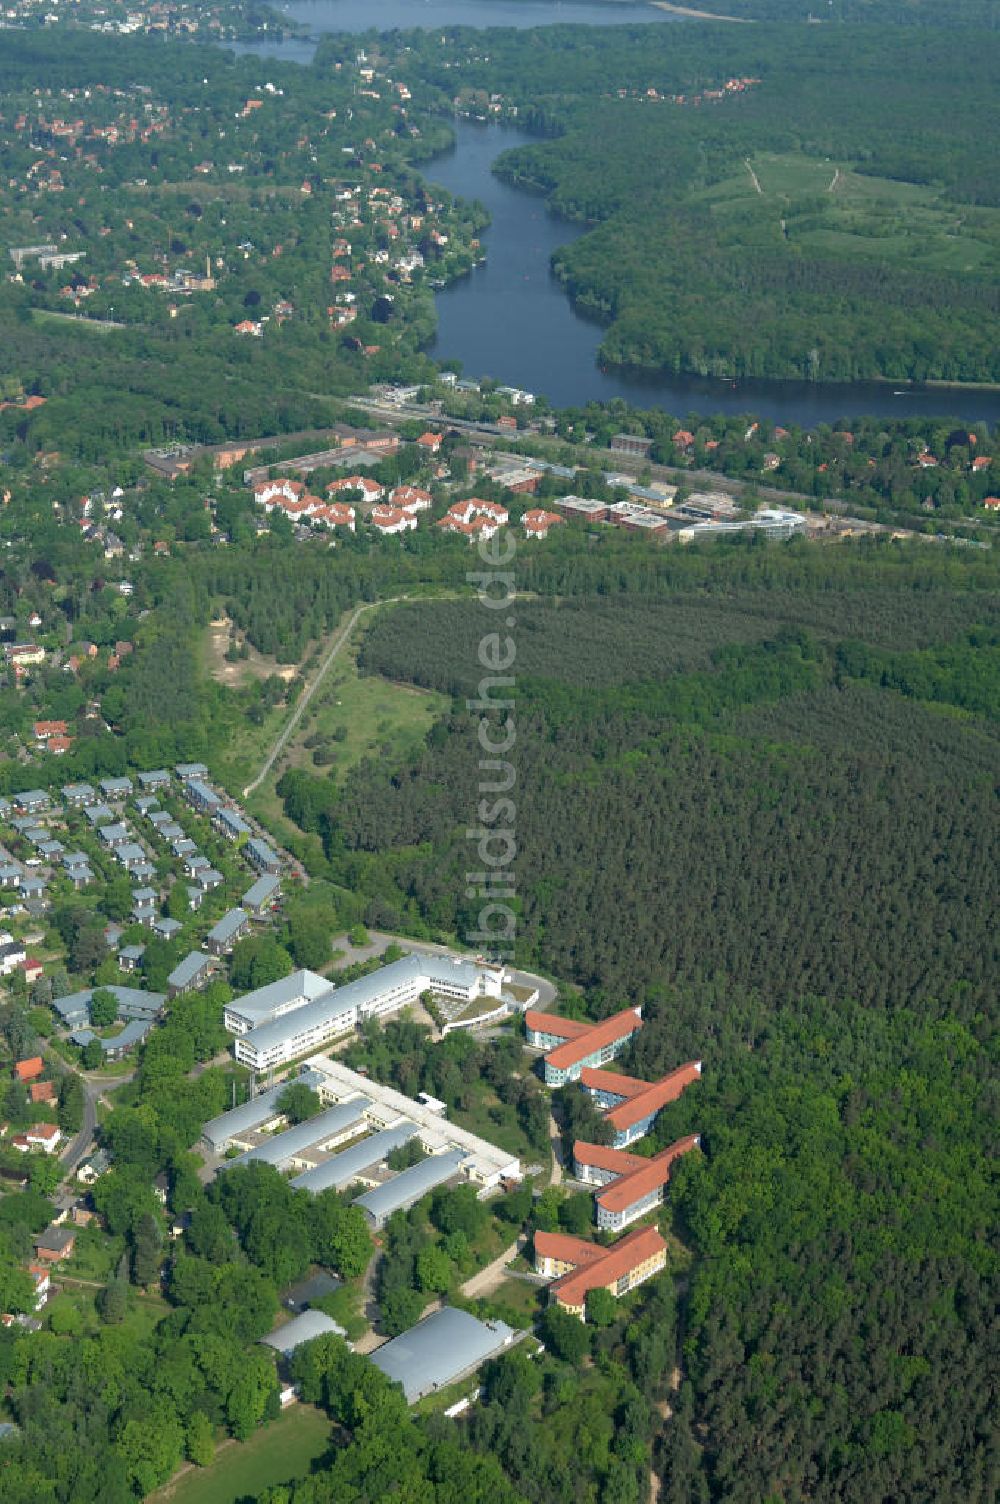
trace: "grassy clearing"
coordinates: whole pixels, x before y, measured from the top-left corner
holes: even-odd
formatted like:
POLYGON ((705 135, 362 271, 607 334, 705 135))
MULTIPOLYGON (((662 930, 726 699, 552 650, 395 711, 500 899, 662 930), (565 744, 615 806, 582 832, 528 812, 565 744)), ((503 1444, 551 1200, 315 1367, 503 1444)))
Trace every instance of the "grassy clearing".
POLYGON ((931 187, 856 173, 844 164, 792 154, 759 154, 751 163, 762 193, 758 193, 746 167, 696 196, 729 224, 747 215, 773 217, 775 241, 784 240, 815 253, 914 265, 947 272, 987 273, 1000 264, 1000 211, 952 204, 931 187))
POLYGON ((320 1410, 296 1403, 271 1424, 244 1443, 232 1442, 221 1448, 214 1463, 208 1468, 195 1468, 181 1474, 150 1497, 148 1504, 229 1504, 248 1498, 256 1498, 263 1489, 307 1476, 312 1465, 329 1447, 330 1423, 320 1410))

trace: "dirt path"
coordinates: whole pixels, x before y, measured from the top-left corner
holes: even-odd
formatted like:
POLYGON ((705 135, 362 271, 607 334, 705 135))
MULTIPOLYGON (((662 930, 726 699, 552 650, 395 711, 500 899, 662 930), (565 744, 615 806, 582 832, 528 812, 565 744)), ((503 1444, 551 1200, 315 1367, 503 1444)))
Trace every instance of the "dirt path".
POLYGON ((763 190, 749 157, 746 157, 745 162, 747 170, 757 194, 763 196, 763 190))
POLYGON ((838 186, 841 177, 841 173, 839 167, 835 171, 835 172, 827 190, 830 193, 835 192, 838 186))
POLYGON ((506 1277, 506 1267, 522 1248, 527 1240, 521 1234, 509 1247, 504 1250, 489 1264, 468 1279, 461 1287, 463 1295, 469 1298, 478 1298, 492 1293, 506 1277))
POLYGON ((551 1186, 559 1185, 562 1181, 564 1172, 562 1160, 562 1154, 561 1135, 554 1118, 550 1112, 549 1119, 549 1130, 552 1153, 552 1164, 549 1182, 551 1186))
POLYGON ((362 615, 382 604, 391 604, 406 597, 397 597, 385 602, 371 602, 357 607, 344 625, 337 630, 333 642, 311 682, 302 693, 285 726, 276 739, 259 773, 242 791, 242 797, 247 798, 266 778, 287 744, 317 689, 334 661, 349 640, 355 626, 362 615))

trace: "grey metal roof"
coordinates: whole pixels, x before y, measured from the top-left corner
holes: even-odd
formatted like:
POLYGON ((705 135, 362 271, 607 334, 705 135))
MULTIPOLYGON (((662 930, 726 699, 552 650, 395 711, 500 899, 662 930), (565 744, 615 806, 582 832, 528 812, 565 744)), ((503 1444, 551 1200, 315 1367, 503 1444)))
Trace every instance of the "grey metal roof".
POLYGON ((47 792, 41 789, 33 789, 13 795, 14 803, 23 809, 35 807, 43 807, 49 803, 49 796, 47 792))
POLYGON ((132 894, 133 902, 137 905, 144 905, 155 904, 157 897, 157 893, 155 889, 148 887, 142 887, 132 889, 132 894))
POLYGON ((236 1134, 250 1130, 271 1119, 277 1113, 279 1100, 288 1085, 301 1083, 315 1090, 325 1078, 317 1070, 307 1070, 263 1092, 248 1101, 207 1122, 202 1129, 203 1137, 214 1145, 225 1144, 236 1134))
POLYGON ((324 1027, 343 1015, 354 1011, 356 1004, 347 996, 348 988, 336 990, 331 986, 325 993, 277 1018, 250 1030, 241 1037, 260 1055, 293 1039, 304 1031, 324 1027))
MULTIPOLYGON (((115 984, 103 989, 112 993, 116 998, 120 1017, 126 1018, 155 1016, 164 1007, 165 994, 146 991, 115 984)), ((81 990, 54 1000, 52 1006, 67 1023, 77 1016, 88 1016, 94 988, 81 990)))
POLYGON ((412 1404, 428 1393, 444 1388, 475 1369, 516 1340, 517 1333, 501 1321, 482 1322, 467 1312, 451 1307, 444 1307, 373 1352, 370 1359, 388 1378, 401 1384, 407 1401, 412 1404))
POLYGON ((172 988, 183 988, 196 980, 211 963, 211 957, 200 951, 191 951, 167 977, 168 986, 172 988))
POLYGON ((152 927, 154 931, 163 938, 170 938, 179 932, 183 927, 180 921, 169 917, 164 917, 155 921, 152 927))
POLYGON ((119 847, 116 853, 117 860, 124 865, 133 865, 145 861, 146 854, 142 846, 135 842, 129 842, 119 847))
POLYGON ((101 1039, 102 1049, 106 1054, 110 1054, 143 1041, 153 1026, 153 1019, 135 1019, 126 1024, 119 1034, 111 1038, 101 1039))
POLYGON ((208 771, 207 766, 202 763, 196 762, 190 763, 180 763, 175 766, 175 772, 179 778, 183 779, 200 778, 207 776, 208 771))
POLYGON ((85 807, 84 814, 92 826, 98 826, 104 821, 111 821, 115 818, 110 808, 104 804, 98 804, 85 807))
POLYGON ((215 807, 222 804, 221 796, 217 793, 200 778, 190 778, 185 784, 184 792, 201 804, 215 807))
POLYGON ((368 1098, 358 1097, 329 1108, 314 1117, 270 1138, 264 1143, 223 1165, 223 1169, 256 1162, 261 1162, 279 1166, 310 1147, 333 1138, 356 1122, 361 1122, 372 1104, 368 1098))
POLYGON ((101 840, 108 844, 118 841, 124 841, 128 835, 128 826, 122 822, 114 822, 102 826, 99 833, 101 840))
POLYGON ((88 854, 82 851, 63 852, 62 859, 62 864, 69 870, 75 867, 89 866, 90 862, 88 854))
POLYGON ((293 1188, 307 1190, 315 1194, 330 1188, 340 1190, 356 1179, 367 1169, 383 1160, 395 1149, 403 1146, 418 1133, 416 1124, 406 1123, 373 1134, 314 1168, 301 1173, 290 1182, 293 1188))
POLYGON ((114 776, 100 780, 100 789, 107 795, 132 792, 132 781, 126 776, 114 776))
POLYGON ((95 796, 95 791, 92 785, 88 783, 77 783, 63 786, 62 791, 63 797, 68 800, 77 800, 92 801, 95 796))
POLYGON ((224 808, 218 811, 217 817, 220 822, 238 834, 249 833, 250 827, 244 818, 238 812, 224 808))
POLYGON ((267 874, 260 877, 243 896, 242 902, 246 907, 255 909, 261 907, 280 887, 280 880, 276 875, 267 874))
POLYGON ((249 917, 244 909, 238 907, 229 911, 209 932, 207 938, 219 944, 225 945, 238 934, 247 921, 249 917))
POLYGON ((267 864, 279 861, 277 854, 269 844, 257 838, 253 838, 246 843, 245 850, 256 863, 267 864))
POLYGON ((232 1002, 227 1006, 230 1012, 239 1014, 250 1021, 262 1024, 272 1020, 277 1012, 302 998, 310 1000, 322 995, 331 990, 331 983, 319 974, 306 969, 301 969, 283 978, 255 990, 232 1002))
POLYGON ((203 888, 220 885, 224 880, 224 876, 218 869, 208 866, 199 869, 195 876, 195 883, 203 888))
POLYGON ((262 1344, 267 1345, 285 1357, 301 1345, 317 1337, 331 1333, 342 1337, 346 1336, 345 1330, 323 1312, 309 1309, 260 1340, 262 1344))
POLYGON ((170 775, 168 771, 163 769, 146 772, 141 772, 137 774, 138 781, 142 787, 147 788, 157 787, 165 783, 169 783, 170 775))
POLYGON ((467 1157, 464 1150, 452 1150, 443 1154, 430 1156, 359 1197, 355 1204, 362 1208, 377 1228, 382 1226, 395 1211, 409 1208, 425 1195, 455 1175, 467 1157))

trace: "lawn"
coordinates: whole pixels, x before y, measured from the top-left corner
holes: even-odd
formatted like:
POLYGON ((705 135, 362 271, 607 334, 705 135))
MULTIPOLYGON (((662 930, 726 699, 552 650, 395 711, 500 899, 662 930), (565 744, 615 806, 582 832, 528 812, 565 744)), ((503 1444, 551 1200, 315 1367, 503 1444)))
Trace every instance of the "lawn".
POLYGON ((194 1468, 182 1474, 149 1497, 148 1504, 218 1504, 235 1504, 244 1499, 255 1499, 264 1488, 302 1478, 309 1473, 311 1464, 328 1449, 331 1425, 322 1412, 310 1406, 295 1403, 276 1420, 244 1443, 232 1442, 221 1447, 214 1463, 208 1468, 194 1468))
POLYGON ((844 164, 791 153, 755 155, 751 164, 762 192, 758 193, 747 167, 742 167, 726 179, 695 195, 726 223, 734 225, 741 216, 774 213, 774 236, 820 254, 871 259, 897 264, 910 263, 951 272, 984 272, 996 265, 1000 249, 1000 211, 949 203, 933 187, 856 173, 844 164))

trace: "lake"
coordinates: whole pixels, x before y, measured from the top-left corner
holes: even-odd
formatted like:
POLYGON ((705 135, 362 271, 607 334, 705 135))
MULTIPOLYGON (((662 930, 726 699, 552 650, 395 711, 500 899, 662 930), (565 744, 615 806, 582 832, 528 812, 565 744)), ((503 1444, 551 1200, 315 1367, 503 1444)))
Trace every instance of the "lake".
MULTIPOLYGON (((455 146, 423 166, 426 176, 458 196, 480 199, 492 217, 482 238, 488 262, 436 296, 439 328, 433 352, 438 359, 459 359, 467 377, 485 376, 541 394, 559 406, 620 398, 638 407, 661 407, 672 413, 751 412, 771 420, 810 427, 868 414, 890 418, 955 416, 965 422, 1000 423, 1000 392, 974 389, 908 388, 873 381, 846 384, 748 380, 737 383, 598 367, 601 326, 575 310, 549 268, 553 251, 585 232, 582 226, 553 217, 538 197, 500 182, 491 171, 493 161, 506 148, 531 143, 534 138, 516 129, 457 120, 455 146)), ((329 32, 463 24, 529 26, 559 22, 677 22, 681 19, 647 5, 560 3, 551 0, 311 0, 295 0, 281 9, 316 35, 329 32)), ((303 37, 280 43, 256 42, 233 50, 308 63, 316 43, 303 37)))
POLYGON ((499 181, 490 170, 501 150, 533 143, 534 137, 515 129, 457 121, 455 147, 424 166, 425 175, 454 194, 481 200, 492 217, 482 239, 488 262, 437 295, 439 326, 434 353, 438 359, 460 359, 466 376, 486 376, 542 394, 559 407, 621 398, 639 407, 662 407, 673 414, 750 411, 770 419, 809 426, 861 415, 893 417, 959 415, 967 422, 1000 420, 1000 391, 909 388, 898 397, 892 384, 870 382, 846 384, 749 380, 738 383, 599 368, 596 361, 601 325, 577 313, 550 269, 552 251, 584 233, 584 227, 552 216, 540 198, 499 181))

